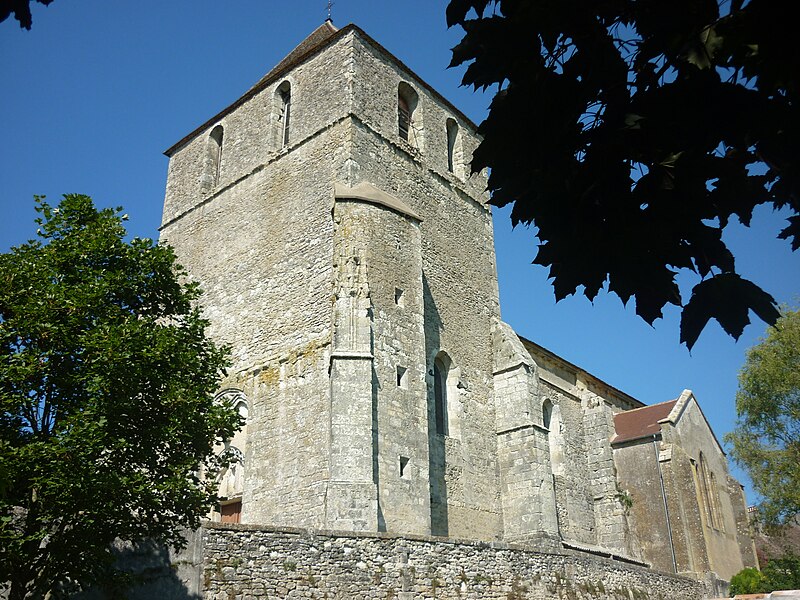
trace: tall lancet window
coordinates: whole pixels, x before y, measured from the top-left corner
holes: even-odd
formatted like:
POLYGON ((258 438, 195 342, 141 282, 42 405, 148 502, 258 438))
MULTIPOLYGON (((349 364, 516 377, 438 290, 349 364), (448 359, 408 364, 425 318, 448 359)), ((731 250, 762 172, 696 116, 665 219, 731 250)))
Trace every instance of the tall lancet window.
POLYGON ((401 82, 398 87, 398 134, 400 138, 408 142, 413 146, 417 148, 421 148, 421 121, 417 109, 419 97, 415 90, 407 83, 401 82))
POLYGON ((290 134, 291 112, 291 85, 287 80, 278 87, 277 92, 279 104, 279 114, 278 112, 280 146, 284 147, 289 144, 290 134))
POLYGON ((207 145, 207 180, 213 188, 219 183, 221 167, 222 151, 224 132, 222 125, 217 125, 210 133, 207 145))
POLYGON ((449 118, 446 123, 447 139, 447 161, 448 171, 455 174, 456 158, 456 146, 458 138, 459 129, 455 119, 449 118))
POLYGON ((447 393, 447 386, 448 368, 441 354, 434 360, 434 414, 436 433, 443 435, 448 435, 447 393))
POLYGON ((403 140, 407 141, 409 140, 410 120, 410 111, 408 101, 401 95, 398 96, 398 123, 399 135, 403 140))
POLYGON ((710 470, 704 455, 700 451, 698 463, 696 467, 700 491, 701 503, 706 516, 706 521, 708 526, 714 529, 723 530, 721 512, 719 501, 718 492, 714 475, 710 470))

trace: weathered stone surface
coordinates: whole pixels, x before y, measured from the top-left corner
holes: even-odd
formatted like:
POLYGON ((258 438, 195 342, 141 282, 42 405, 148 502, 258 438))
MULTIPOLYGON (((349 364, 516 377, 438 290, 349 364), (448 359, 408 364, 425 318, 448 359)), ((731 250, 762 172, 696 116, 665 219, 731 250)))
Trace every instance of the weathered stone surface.
POLYGON ((501 320, 485 173, 469 175, 468 161, 478 142, 474 124, 356 26, 327 32, 317 49, 287 62, 236 103, 171 149, 161 236, 206 291, 203 301, 214 338, 232 347, 234 364, 221 389, 221 398, 244 398, 248 425, 229 445, 243 452, 242 467, 220 476, 221 493, 241 500, 241 520, 246 523, 407 536, 326 536, 322 547, 298 533, 252 529, 210 529, 204 556, 204 589, 208 598, 318 597, 320 590, 332 597, 545 597, 556 592, 574 598, 699 597, 696 584, 594 557, 595 553, 645 561, 660 570, 729 577, 737 566, 755 563, 741 496, 699 411, 690 407, 663 428, 658 465, 669 465, 662 494, 648 449, 614 446, 615 415, 643 404, 516 333, 501 320), (714 507, 717 529, 703 516, 695 464, 702 450, 721 500, 714 507), (658 499, 666 496, 675 536, 658 517, 658 499), (484 544, 458 544, 415 535, 479 540, 484 544), (485 542, 525 542, 527 550, 485 542))
POLYGON ((454 598, 539 599, 562 598, 605 600, 639 599, 692 600, 706 597, 706 589, 701 581, 657 572, 638 566, 581 552, 565 551, 538 552, 524 546, 496 542, 491 544, 476 542, 442 540, 425 536, 401 537, 385 534, 347 534, 333 535, 323 532, 263 528, 245 525, 208 525, 205 531, 203 578, 206 598, 250 597, 259 598, 454 598))
POLYGON ((656 568, 681 572, 712 572, 726 580, 745 567, 757 565, 752 535, 744 523, 746 514, 741 486, 728 475, 724 454, 691 392, 686 390, 663 421, 657 434, 616 445, 614 455, 621 487, 630 490, 632 536, 641 548, 642 556, 656 568))

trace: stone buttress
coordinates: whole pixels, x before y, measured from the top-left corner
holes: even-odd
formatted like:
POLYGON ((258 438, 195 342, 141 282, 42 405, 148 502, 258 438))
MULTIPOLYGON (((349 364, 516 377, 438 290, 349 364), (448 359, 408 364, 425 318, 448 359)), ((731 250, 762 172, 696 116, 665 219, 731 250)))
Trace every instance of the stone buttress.
POLYGON ((504 539, 516 541, 542 541, 549 537, 553 543, 557 539, 558 531, 548 437, 548 429, 543 422, 542 406, 538 399, 538 368, 514 332, 506 323, 496 320, 493 331, 495 404, 496 410, 497 458, 503 510, 504 539))
POLYGON ((364 182, 354 189, 337 183, 334 211, 334 239, 336 286, 331 373, 331 475, 326 502, 326 526, 332 529, 429 533, 427 413, 422 303, 422 279, 419 217, 403 202, 364 182))

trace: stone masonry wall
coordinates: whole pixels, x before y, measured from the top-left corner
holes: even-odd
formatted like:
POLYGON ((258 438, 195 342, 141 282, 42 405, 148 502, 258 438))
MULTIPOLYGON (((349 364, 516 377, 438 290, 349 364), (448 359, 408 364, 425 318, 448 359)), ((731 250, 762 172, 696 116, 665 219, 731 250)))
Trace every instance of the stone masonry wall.
POLYGON ((698 564, 714 572, 723 579, 729 579, 745 566, 741 552, 732 552, 730 548, 736 548, 739 542, 735 507, 741 509, 738 499, 732 499, 727 481, 729 476, 725 456, 693 397, 686 398, 686 391, 677 404, 685 403, 685 408, 675 426, 663 424, 665 454, 669 458, 662 463, 672 490, 667 490, 669 500, 680 499, 681 528, 688 544, 689 563, 696 569, 698 564), (715 505, 717 523, 712 524, 709 519, 698 483, 700 459, 701 453, 707 465, 709 494, 715 505))
POLYGON ((757 566, 740 486, 730 478, 723 453, 691 393, 686 390, 672 410, 669 418, 661 421, 661 434, 620 444, 613 449, 621 489, 630 495, 632 502, 630 513, 631 541, 640 547, 641 557, 658 569, 682 572, 712 572, 722 580, 728 580, 744 567, 757 566), (709 477, 707 497, 701 483, 701 455, 709 477), (707 498, 714 502, 715 521, 709 519, 711 508, 706 505, 707 498))
MULTIPOLYGON (((343 167, 348 128, 341 121, 331 122, 337 102, 316 104, 320 112, 311 114, 304 105, 320 73, 329 73, 350 54, 337 47, 293 71, 293 130, 288 147, 278 150, 269 147, 267 104, 272 101, 269 89, 226 116, 219 186, 204 196, 195 173, 190 172, 196 145, 205 143, 206 133, 176 151, 171 160, 161 239, 175 247, 179 260, 206 291, 202 301, 211 324, 209 332, 218 342, 232 346, 233 365, 223 386, 243 389, 250 403, 242 517, 243 521, 320 527, 325 523, 324 502, 329 471, 330 350, 333 285, 333 184, 343 167), (237 138, 260 139, 265 146, 240 152, 237 138), (253 167, 255 158, 266 162, 253 167), (300 76, 306 67, 309 79, 300 76)), ((319 94, 328 89, 320 82, 319 94)))
MULTIPOLYGON (((433 406, 433 362, 438 352, 445 352, 452 362, 447 395, 449 425, 447 435, 437 434, 428 422, 432 513, 434 534, 493 540, 502 534, 498 486, 495 463, 494 396, 492 376, 491 323, 499 313, 490 209, 486 203, 485 180, 480 174, 469 179, 447 171, 446 120, 457 116, 423 84, 365 40, 354 39, 355 70, 351 163, 348 172, 353 184, 365 180, 408 204, 421 219, 420 226, 424 320, 425 364, 418 366, 427 384, 428 405, 433 406), (410 85, 419 96, 416 111, 420 111, 425 142, 416 147, 400 138, 397 131, 397 95, 400 82, 410 85)), ((462 145, 468 158, 477 140, 467 122, 460 120, 462 145)))
POLYGON ((386 56, 365 40, 355 38, 353 44, 355 71, 353 79, 353 113, 367 126, 385 139, 394 140, 405 148, 412 146, 399 139, 397 133, 397 102, 398 86, 401 81, 409 83, 419 95, 419 103, 416 110, 421 112, 422 142, 414 153, 424 160, 426 167, 434 174, 457 183, 469 196, 484 201, 488 199, 485 173, 468 176, 469 169, 454 169, 456 173, 447 173, 447 143, 446 122, 448 118, 458 121, 462 151, 461 165, 468 165, 474 150, 480 142, 471 124, 465 121, 430 93, 424 83, 414 77, 401 65, 387 61, 386 56))
POLYGON ((618 499, 620 493, 617 487, 617 479, 610 440, 614 434, 613 414, 611 408, 602 397, 585 387, 582 391, 582 404, 584 412, 584 431, 588 466, 595 519, 596 543, 600 546, 622 552, 626 550, 627 524, 623 507, 618 499))
MULTIPOLYGON (((430 519, 428 462, 428 412, 426 385, 426 361, 424 351, 422 278, 419 226, 416 221, 383 207, 353 200, 337 200, 335 210, 337 253, 360 255, 365 277, 369 283, 370 307, 373 323, 371 346, 367 346, 374 357, 366 383, 369 388, 372 401, 365 407, 369 412, 372 424, 363 430, 369 437, 370 447, 362 455, 370 464, 370 476, 378 485, 377 531, 399 531, 418 534, 430 534, 430 519)), ((354 405, 353 398, 347 395, 343 401, 354 405)), ((336 322, 337 335, 343 324, 336 322)))
POLYGON ((614 458, 619 480, 619 487, 630 499, 629 517, 631 524, 629 540, 629 550, 636 549, 633 553, 641 556, 655 568, 664 571, 673 571, 673 563, 663 497, 661 490, 661 478, 664 474, 659 472, 659 443, 654 444, 652 440, 646 439, 615 447, 614 458))
POLYGON ((549 432, 538 397, 539 378, 536 366, 519 339, 507 324, 496 322, 493 332, 497 446, 497 460, 500 477, 504 532, 503 539, 507 541, 520 542, 544 538, 557 539, 558 533, 553 478, 550 461, 549 432))
POLYGON ((325 51, 314 56, 271 84, 230 113, 173 151, 170 157, 164 212, 162 223, 166 224, 199 204, 203 198, 216 193, 259 170, 318 132, 348 114, 351 104, 352 40, 350 36, 339 40, 325 51), (209 192, 203 189, 203 172, 206 167, 205 155, 209 133, 217 123, 223 125, 224 131, 218 185, 209 192), (279 125, 277 118, 279 104, 276 99, 276 90, 285 80, 291 84, 291 121, 289 143, 286 149, 276 142, 279 125))
MULTIPOLYGON (((232 345, 234 365, 223 386, 242 389, 250 401, 242 521, 316 527, 330 525, 325 506, 343 508, 351 494, 371 503, 373 483, 379 484, 382 505, 396 516, 378 515, 375 526, 421 534, 427 531, 429 493, 444 501, 438 533, 492 540, 502 533, 496 472, 490 325, 499 312, 490 211, 486 204, 485 175, 467 177, 465 166, 477 142, 471 123, 372 42, 350 31, 171 151, 161 239, 175 246, 180 260, 207 291, 203 301, 215 340, 232 345), (375 241, 368 284, 380 297, 392 299, 398 276, 417 271, 407 300, 422 299, 423 330, 388 302, 370 309, 375 367, 370 375, 367 358, 339 360, 332 345, 337 252, 332 193, 335 182, 352 186, 366 181, 406 202, 421 218, 418 231, 390 233, 378 217, 364 234, 375 241), (452 389, 448 384, 449 435, 430 434, 426 445, 394 432, 427 430, 418 413, 433 403, 432 359, 441 350, 452 359, 452 389), (327 429, 347 430, 347 380, 359 379, 359 399, 372 397, 375 415, 359 414, 360 436, 372 434, 373 482, 366 477, 369 467, 360 464, 358 477, 349 471, 356 451, 327 429), (398 137, 397 98, 400 81, 418 93, 415 146, 398 137), (291 86, 291 127, 287 146, 278 142, 280 102, 275 92, 288 82, 291 86), (224 130, 217 178, 209 173, 210 134, 220 124, 224 130), (455 120, 459 126, 457 164, 451 173, 447 163, 447 120, 455 120), (398 366, 407 367, 408 391, 392 390, 398 366), (425 488, 425 461, 437 471, 438 493, 425 488), (395 481, 401 460, 407 459, 414 480, 395 481), (403 517, 405 501, 411 495, 414 507, 403 517), (371 377, 375 390, 363 388, 371 377), (398 427, 402 414, 409 420, 398 427)), ((341 525, 351 519, 371 529, 373 521, 343 513, 333 519, 341 525)), ((370 445, 365 437, 358 452, 370 445)))
POLYGON ((205 527, 201 583, 204 598, 211 600, 301 598, 353 599, 380 598, 405 600, 435 598, 511 599, 638 600, 697 600, 706 597, 703 585, 696 580, 664 574, 622 562, 574 551, 540 552, 509 544, 468 542, 419 536, 403 537, 380 534, 343 534, 285 529, 270 529, 244 525, 226 526, 213 524, 205 527))
POLYGON ((554 480, 559 519, 558 525, 561 535, 566 539, 592 545, 597 543, 592 491, 590 487, 590 472, 585 443, 583 413, 580 401, 573 396, 563 392, 544 379, 540 385, 540 398, 550 400, 559 410, 561 423, 551 425, 550 437, 563 446, 557 450, 564 461, 559 468, 554 468, 554 480), (552 431, 558 427, 561 431, 552 431))

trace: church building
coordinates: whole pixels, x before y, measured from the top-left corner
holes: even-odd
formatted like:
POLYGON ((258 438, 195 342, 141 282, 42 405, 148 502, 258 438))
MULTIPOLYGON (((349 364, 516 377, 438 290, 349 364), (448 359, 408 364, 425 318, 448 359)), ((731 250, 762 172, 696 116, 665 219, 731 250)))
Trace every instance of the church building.
POLYGON ((220 522, 517 544, 534 549, 583 553, 699 579, 711 576, 726 580, 744 567, 757 565, 741 487, 729 474, 725 455, 690 390, 669 402, 648 406, 517 333, 501 317, 486 173, 470 174, 469 160, 479 141, 474 123, 356 25, 336 29, 328 20, 240 98, 171 147, 161 235, 201 287, 212 338, 231 347, 233 363, 218 395, 246 416, 246 426, 222 448, 237 460, 218 477, 222 501, 212 519, 220 522))

